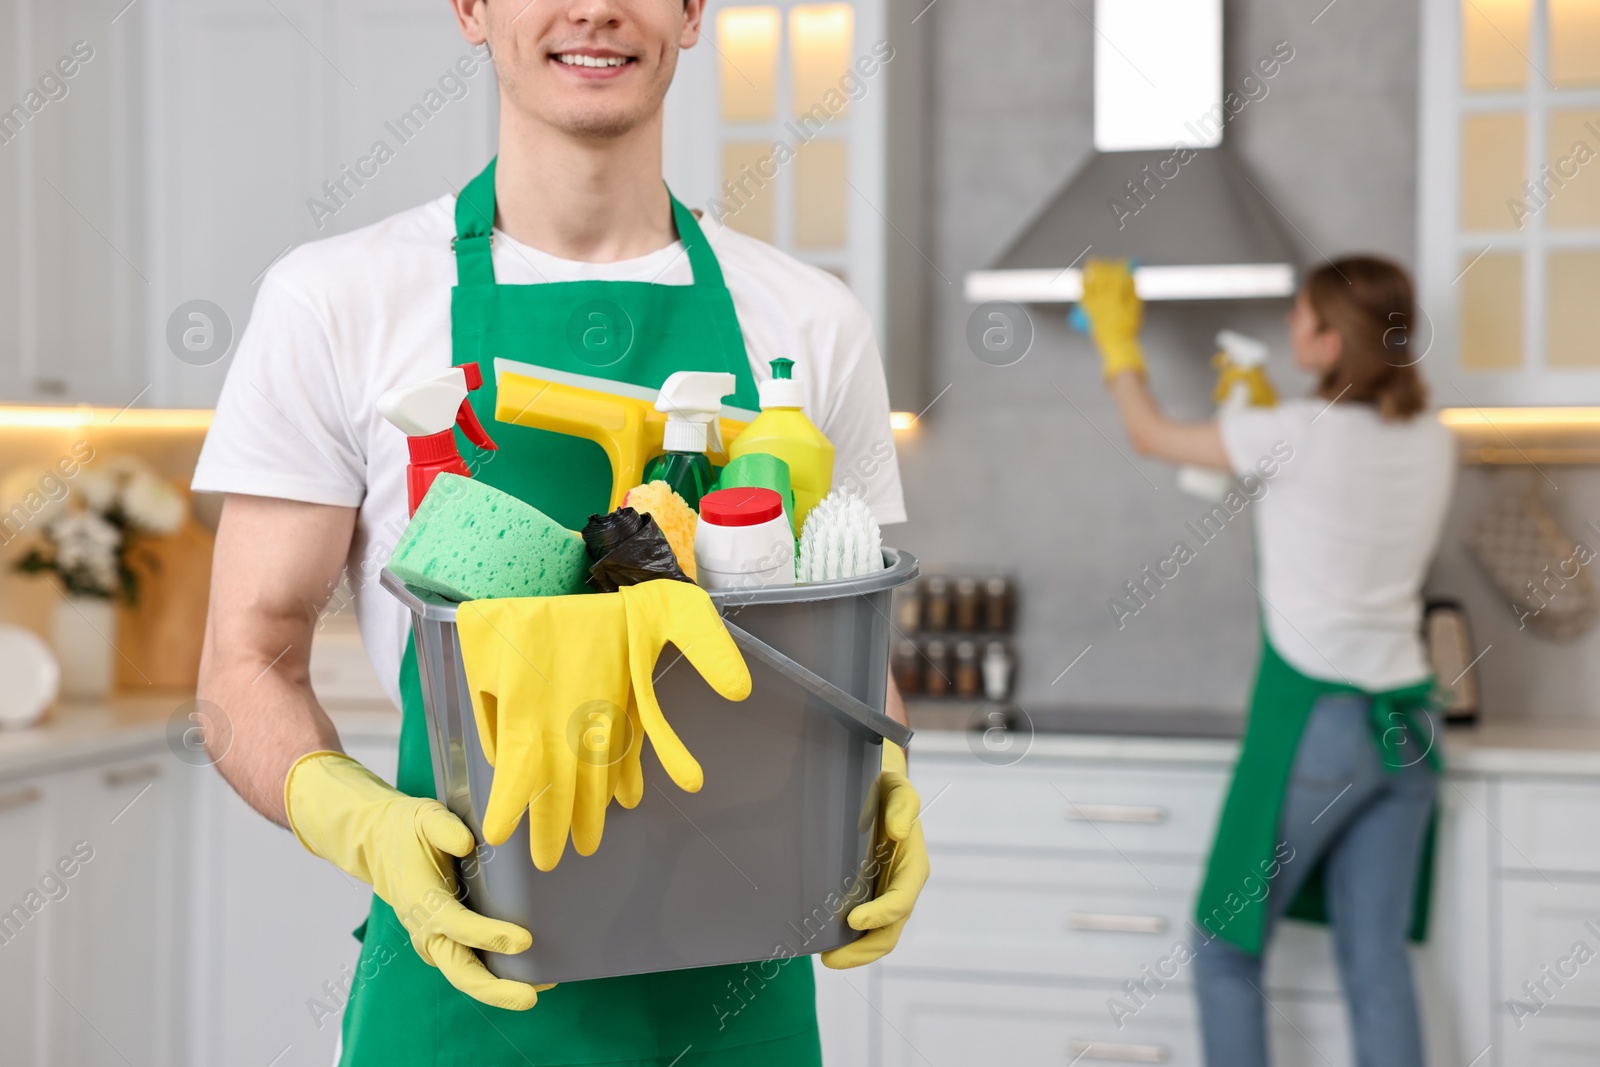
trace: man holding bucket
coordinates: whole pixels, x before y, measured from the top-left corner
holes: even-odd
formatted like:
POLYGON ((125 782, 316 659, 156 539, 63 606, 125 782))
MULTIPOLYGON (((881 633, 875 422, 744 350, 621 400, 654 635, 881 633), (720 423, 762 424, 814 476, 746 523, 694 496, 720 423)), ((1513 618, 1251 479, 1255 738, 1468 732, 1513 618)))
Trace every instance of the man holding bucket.
MULTIPOLYGON (((738 1013, 719 1011, 738 966, 569 983, 545 990, 491 976, 474 950, 516 952, 529 946, 529 931, 473 913, 456 901, 451 857, 468 856, 475 844, 468 829, 435 800, 415 656, 403 609, 373 580, 405 522, 405 439, 377 416, 376 398, 387 390, 487 356, 529 359, 652 389, 676 369, 730 371, 739 383, 734 402, 753 408, 756 372, 779 355, 806 368, 807 406, 837 449, 836 472, 869 472, 864 493, 880 524, 905 520, 881 366, 866 313, 838 280, 730 229, 706 228, 662 184, 662 103, 682 49, 697 43, 705 0, 483 0, 450 0, 464 36, 493 54, 500 91, 499 157, 461 191, 354 233, 305 246, 284 257, 265 277, 195 476, 196 490, 229 493, 219 530, 200 696, 222 708, 225 727, 207 738, 222 773, 250 804, 376 890, 358 975, 345 1016, 341 1063, 351 1067, 522 1063, 653 1067, 816 1064, 820 1060, 810 962, 789 960, 738 1013), (350 565, 365 645, 403 714, 397 791, 339 753, 338 735, 308 685, 309 648, 316 616, 350 565), (625 358, 601 367, 570 343, 568 326, 596 308, 639 328, 625 358), (508 351, 481 351, 484 337, 506 338, 508 351)), ((897 847, 880 895, 850 914, 864 938, 824 957, 831 966, 859 966, 891 950, 927 874, 926 857, 902 754, 885 745, 882 820, 897 847)), ((610 485, 529 437, 493 430, 502 448, 476 475, 573 528, 604 507, 610 485)), ((488 363, 479 406, 493 412, 495 382, 488 363)))

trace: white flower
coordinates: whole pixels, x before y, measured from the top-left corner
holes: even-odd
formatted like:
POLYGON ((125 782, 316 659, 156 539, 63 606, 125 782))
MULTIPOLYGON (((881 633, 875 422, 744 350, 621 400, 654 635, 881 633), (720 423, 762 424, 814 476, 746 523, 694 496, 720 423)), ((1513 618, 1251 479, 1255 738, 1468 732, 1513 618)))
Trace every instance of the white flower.
POLYGON ((62 573, 75 572, 86 575, 93 585, 108 595, 117 588, 118 576, 118 557, 122 536, 116 527, 95 512, 80 512, 61 516, 50 523, 46 533, 56 548, 56 566, 62 573))
POLYGON ((123 488, 121 495, 122 508, 130 523, 143 531, 156 534, 170 534, 176 532, 183 524, 187 516, 187 503, 183 496, 167 482, 147 471, 133 473, 123 488))
POLYGON ((83 469, 74 480, 74 485, 85 505, 90 511, 103 514, 110 511, 116 504, 118 492, 117 480, 99 472, 83 469))

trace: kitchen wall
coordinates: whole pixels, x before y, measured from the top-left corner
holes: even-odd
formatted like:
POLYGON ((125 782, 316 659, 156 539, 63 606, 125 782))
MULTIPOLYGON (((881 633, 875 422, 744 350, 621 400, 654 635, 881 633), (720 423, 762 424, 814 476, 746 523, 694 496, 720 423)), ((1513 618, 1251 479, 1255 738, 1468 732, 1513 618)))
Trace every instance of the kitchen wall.
MULTIPOLYGON (((0 474, 9 490, 38 484, 38 478, 64 458, 86 455, 79 442, 93 449, 87 468, 101 468, 116 455, 132 455, 144 460, 171 482, 187 487, 203 440, 203 431, 191 428, 129 427, 97 425, 72 428, 0 427, 0 474)), ((36 530, 29 527, 0 547, 0 621, 29 627, 48 640, 52 613, 60 598, 51 579, 14 572, 13 565, 35 541, 36 530)), ((203 524, 215 528, 217 498, 194 497, 195 517, 203 524)), ((23 499, 22 492, 4 494, 8 503, 23 499)))
MULTIPOLYGON (((962 275, 991 261, 1084 159, 1091 146, 1092 5, 1045 0, 999 0, 986 4, 942 3, 933 8, 932 203, 933 323, 928 396, 940 395, 916 429, 897 437, 912 522, 889 536, 931 562, 1011 569, 1022 580, 1019 699, 1024 708, 1066 705, 1241 709, 1259 646, 1250 533, 1242 520, 1231 525, 1119 629, 1106 602, 1146 566, 1166 556, 1204 506, 1175 488, 1172 468, 1131 457, 1087 341, 1065 328, 1062 308, 1031 307, 1037 337, 1026 359, 1002 369, 978 361, 966 345, 962 275)), ((1281 40, 1296 53, 1259 100, 1248 104, 1224 135, 1279 211, 1307 263, 1351 251, 1370 251, 1415 263, 1419 12, 1416 0, 1228 0, 1224 83, 1229 89, 1281 40)), ((1516 618, 1470 565, 1459 544, 1463 529, 1502 484, 1495 472, 1463 470, 1446 541, 1428 591, 1464 598, 1476 624, 1487 707, 1494 716, 1599 714, 1600 633, 1561 648, 1516 630, 1516 618)), ((1288 363, 1282 301, 1149 307, 1145 335, 1152 385, 1173 413, 1200 418, 1209 408, 1211 336, 1223 325, 1260 337, 1275 348, 1271 374, 1285 394, 1304 393, 1308 383, 1288 363)), ((1600 516, 1600 476, 1588 468, 1547 470, 1560 492, 1548 489, 1570 529, 1600 516)))

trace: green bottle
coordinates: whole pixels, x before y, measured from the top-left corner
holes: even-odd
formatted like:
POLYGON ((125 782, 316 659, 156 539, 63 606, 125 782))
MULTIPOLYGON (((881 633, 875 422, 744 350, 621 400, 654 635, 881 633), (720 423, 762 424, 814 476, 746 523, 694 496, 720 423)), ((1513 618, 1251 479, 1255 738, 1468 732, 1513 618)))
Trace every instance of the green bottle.
POLYGON ((715 480, 707 454, 710 423, 720 414, 722 398, 736 391, 737 381, 732 373, 680 371, 673 374, 662 385, 655 407, 668 416, 664 432, 664 452, 651 460, 643 475, 644 482, 665 481, 692 508, 698 510, 701 498, 712 489, 715 480))

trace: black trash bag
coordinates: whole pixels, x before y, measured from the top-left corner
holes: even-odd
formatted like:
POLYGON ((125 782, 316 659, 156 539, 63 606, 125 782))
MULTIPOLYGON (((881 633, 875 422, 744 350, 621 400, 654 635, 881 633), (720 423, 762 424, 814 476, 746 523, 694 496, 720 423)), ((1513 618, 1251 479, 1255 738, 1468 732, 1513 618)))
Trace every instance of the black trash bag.
POLYGON ((597 547, 607 549, 591 565, 589 583, 600 592, 615 592, 620 588, 662 578, 694 583, 681 568, 669 543, 651 515, 641 516, 626 506, 606 516, 593 516, 582 532, 592 559, 597 547), (618 533, 631 528, 635 531, 626 537, 618 538, 618 533))
POLYGON ((592 514, 581 532, 591 563, 596 562, 639 532, 644 525, 647 516, 642 516, 631 507, 622 507, 610 513, 602 515, 592 514))

